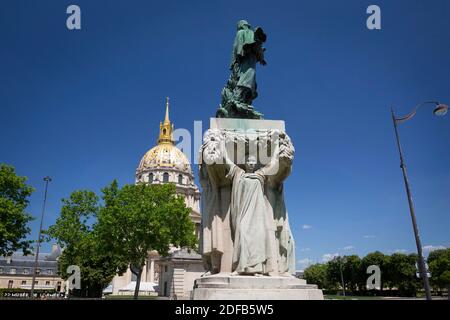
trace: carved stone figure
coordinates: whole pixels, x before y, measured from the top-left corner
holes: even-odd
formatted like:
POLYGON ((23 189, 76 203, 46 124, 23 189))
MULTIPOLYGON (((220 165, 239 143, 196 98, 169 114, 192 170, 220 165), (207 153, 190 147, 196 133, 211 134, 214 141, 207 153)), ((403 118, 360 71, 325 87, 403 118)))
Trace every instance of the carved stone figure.
POLYGON ((275 230, 273 220, 273 213, 267 198, 264 194, 264 190, 266 179, 263 170, 256 170, 257 160, 255 156, 249 155, 245 165, 245 171, 230 161, 229 164, 229 172, 226 177, 232 180, 232 190, 230 207, 233 247, 233 255, 232 266, 233 274, 268 274, 276 270, 277 257, 276 254, 275 230))
POLYGON ((234 130, 218 129, 209 129, 205 136, 205 141, 201 149, 202 163, 200 167, 200 179, 203 189, 203 252, 207 269, 212 273, 229 272, 236 274, 272 275, 293 273, 295 269, 294 241, 289 226, 288 217, 283 195, 283 182, 290 172, 294 150, 289 138, 285 133, 277 130, 258 130, 247 135, 234 130), (263 150, 268 154, 266 163, 261 163, 263 150), (252 145, 256 151, 251 152, 252 145))

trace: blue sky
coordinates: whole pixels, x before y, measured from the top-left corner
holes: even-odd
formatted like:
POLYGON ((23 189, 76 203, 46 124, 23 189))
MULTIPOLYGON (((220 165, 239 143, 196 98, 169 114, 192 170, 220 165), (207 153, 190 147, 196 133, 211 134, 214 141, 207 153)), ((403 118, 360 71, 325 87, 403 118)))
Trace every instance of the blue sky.
MULTIPOLYGON (((397 250, 413 253, 415 246, 389 109, 393 106, 400 115, 407 114, 416 103, 431 99, 450 103, 450 2, 446 0, 418 1, 368 1, 358 0, 336 1, 161 1, 11 0, 2 2, 0 9, 0 161, 14 165, 18 173, 27 176, 35 189, 28 211, 38 218, 41 208, 45 175, 52 176, 44 227, 56 222, 62 199, 77 189, 99 190, 115 178, 122 184, 134 182, 134 173, 141 157, 156 142, 159 122, 163 119, 165 96, 171 96, 171 117, 176 127, 193 130, 193 120, 201 120, 205 131, 220 101, 220 92, 229 75, 228 67, 236 22, 241 19, 263 27, 268 36, 266 57, 268 65, 257 70, 259 97, 253 103, 269 119, 283 120, 296 148, 293 172, 286 183, 286 200, 297 248, 297 261, 318 262, 336 253, 364 255, 375 250, 391 253, 397 250), (69 32, 66 27, 66 7, 71 4, 80 5, 82 13, 82 30, 69 32), (382 30, 371 31, 366 28, 366 9, 371 3, 381 6, 382 30)), ((409 172, 423 246, 450 246, 450 117, 434 118, 429 107, 420 111, 414 120, 399 127, 409 172)), ((38 219, 32 223, 32 239, 37 237, 38 219)))

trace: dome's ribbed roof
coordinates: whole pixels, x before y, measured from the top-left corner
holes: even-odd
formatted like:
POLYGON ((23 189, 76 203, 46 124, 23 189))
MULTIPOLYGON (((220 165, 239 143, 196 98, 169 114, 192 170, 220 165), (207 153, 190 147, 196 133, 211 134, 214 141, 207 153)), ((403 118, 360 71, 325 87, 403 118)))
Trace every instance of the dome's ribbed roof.
POLYGON ((185 155, 178 148, 171 144, 159 144, 148 151, 142 158, 137 171, 155 170, 154 169, 170 168, 181 171, 191 175, 191 169, 189 161, 185 155))

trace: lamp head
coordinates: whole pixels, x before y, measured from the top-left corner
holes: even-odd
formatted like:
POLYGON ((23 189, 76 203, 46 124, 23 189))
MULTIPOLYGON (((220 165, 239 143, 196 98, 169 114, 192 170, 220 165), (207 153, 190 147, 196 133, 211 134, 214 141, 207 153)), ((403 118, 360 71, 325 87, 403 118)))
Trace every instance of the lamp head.
POLYGON ((444 104, 440 104, 440 102, 434 110, 433 113, 437 116, 444 116, 448 111, 448 106, 444 104))

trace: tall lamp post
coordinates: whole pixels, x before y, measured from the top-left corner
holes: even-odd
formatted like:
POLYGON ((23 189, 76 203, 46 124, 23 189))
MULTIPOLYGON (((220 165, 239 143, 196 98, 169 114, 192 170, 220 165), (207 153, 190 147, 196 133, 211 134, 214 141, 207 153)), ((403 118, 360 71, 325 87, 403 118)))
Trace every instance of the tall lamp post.
POLYGON ((47 197, 48 183, 53 180, 48 176, 45 176, 43 180, 45 181, 45 190, 44 199, 41 216, 40 225, 38 234, 38 238, 36 248, 36 252, 34 265, 34 269, 31 287, 30 298, 33 299, 34 297, 35 279, 36 279, 38 264, 38 259, 40 247, 43 221, 44 216, 47 197))
POLYGON ((345 298, 346 294, 345 289, 345 284, 343 275, 342 264, 342 259, 343 259, 339 254, 339 262, 340 272, 341 280, 343 295, 345 298))
POLYGON ((391 109, 392 118, 395 131, 396 139, 400 157, 400 167, 402 170, 408 201, 413 228, 414 232, 418 255, 418 259, 419 271, 422 278, 427 300, 431 300, 431 293, 424 259, 422 251, 422 247, 417 224, 414 208, 411 192, 407 175, 405 163, 398 132, 398 125, 413 118, 419 108, 424 105, 434 105, 435 108, 433 113, 438 116, 442 116, 446 114, 448 110, 448 106, 435 101, 429 101, 418 104, 407 116, 399 118, 396 117, 392 108, 391 109))

